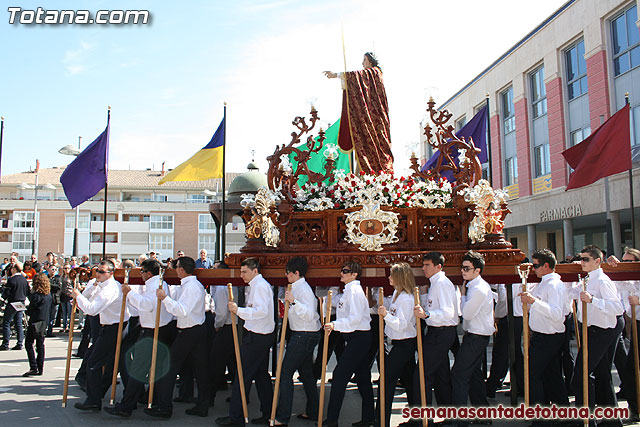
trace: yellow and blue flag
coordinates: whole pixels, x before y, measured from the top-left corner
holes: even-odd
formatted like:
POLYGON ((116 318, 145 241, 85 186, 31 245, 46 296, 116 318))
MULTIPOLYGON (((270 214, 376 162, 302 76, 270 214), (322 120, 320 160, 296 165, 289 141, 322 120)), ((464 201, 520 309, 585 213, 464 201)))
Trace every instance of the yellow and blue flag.
POLYGON ((169 181, 198 181, 207 180, 213 178, 222 178, 224 173, 224 160, 225 124, 225 119, 224 117, 209 143, 187 160, 168 173, 166 176, 159 181, 159 185, 169 181))

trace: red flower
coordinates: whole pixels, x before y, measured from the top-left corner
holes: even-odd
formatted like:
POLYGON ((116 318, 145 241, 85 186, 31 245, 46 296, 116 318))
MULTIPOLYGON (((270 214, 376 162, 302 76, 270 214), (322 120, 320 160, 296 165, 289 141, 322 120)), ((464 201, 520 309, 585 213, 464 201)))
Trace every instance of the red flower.
POLYGON ((364 176, 365 175, 365 171, 363 170, 360 171, 360 176, 364 176))
POLYGON ((339 208, 340 206, 341 205, 337 202, 335 202, 334 205, 335 208, 339 208))

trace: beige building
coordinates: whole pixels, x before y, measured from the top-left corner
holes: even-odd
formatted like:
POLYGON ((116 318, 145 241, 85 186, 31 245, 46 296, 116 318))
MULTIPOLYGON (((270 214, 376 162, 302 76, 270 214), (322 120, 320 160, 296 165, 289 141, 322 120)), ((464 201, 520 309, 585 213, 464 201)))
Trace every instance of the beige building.
MULTIPOLYGON (((220 203, 222 187, 221 179, 190 182, 169 182, 159 186, 163 171, 143 170, 110 170, 106 222, 106 255, 134 259, 141 254, 153 251, 159 253, 161 258, 174 257, 178 250, 183 250, 186 255, 196 258, 201 247, 207 249, 211 258, 215 258, 217 242, 216 222, 210 213, 210 204, 220 203)), ((71 209, 60 183, 60 177, 65 168, 37 168, 33 171, 3 176, 0 186, 0 257, 6 257, 15 250, 23 260, 32 254, 34 227, 34 208, 38 210, 35 226, 35 245, 39 260, 49 251, 68 256, 72 254, 75 223, 75 210, 71 209)), ((95 197, 79 206, 78 227, 78 255, 89 254, 94 262, 102 257, 104 213, 104 191, 100 191, 95 197)), ((238 252, 245 242, 243 221, 240 217, 229 215, 226 231, 226 252, 238 252)), ((227 189, 233 192, 234 178, 257 173, 253 171, 243 174, 227 172, 226 181, 227 189)))
MULTIPOLYGON (((456 129, 460 129, 488 100, 490 118, 491 160, 483 166, 494 187, 504 188, 509 192, 511 214, 507 217, 506 234, 513 244, 527 253, 538 247, 549 247, 561 258, 574 254, 586 244, 592 243, 620 255, 624 246, 633 246, 628 173, 619 174, 608 178, 608 191, 604 180, 576 190, 565 191, 571 171, 560 152, 580 142, 625 104, 625 93, 629 93, 631 112, 631 143, 632 148, 635 206, 640 204, 640 26, 638 0, 570 0, 441 105, 454 115, 456 129), (607 219, 612 223, 612 233, 607 232, 607 219)), ((636 245, 640 245, 640 209, 636 208, 636 245)), ((430 155, 423 138, 421 150, 424 161, 430 155)))

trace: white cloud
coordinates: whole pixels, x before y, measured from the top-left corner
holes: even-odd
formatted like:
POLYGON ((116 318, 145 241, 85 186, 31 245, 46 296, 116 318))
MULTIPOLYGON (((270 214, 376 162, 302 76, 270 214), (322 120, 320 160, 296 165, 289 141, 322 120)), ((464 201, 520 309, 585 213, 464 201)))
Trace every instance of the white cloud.
POLYGON ((88 56, 95 46, 85 41, 80 41, 79 43, 80 47, 75 49, 70 49, 65 52, 62 61, 68 74, 75 75, 83 73, 87 70, 86 62, 88 61, 88 56))

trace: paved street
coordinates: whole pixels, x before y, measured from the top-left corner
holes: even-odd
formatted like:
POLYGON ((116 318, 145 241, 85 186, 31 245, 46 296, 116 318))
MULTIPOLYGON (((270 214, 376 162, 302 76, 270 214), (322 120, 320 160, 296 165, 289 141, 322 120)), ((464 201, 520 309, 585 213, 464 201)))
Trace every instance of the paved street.
MULTIPOLYGON (((146 426, 166 423, 165 421, 148 417, 140 407, 131 418, 123 419, 112 416, 103 411, 99 413, 83 413, 73 408, 73 403, 84 400, 84 394, 72 379, 82 360, 72 359, 72 366, 68 405, 66 409, 61 408, 61 400, 64 377, 67 338, 66 334, 59 334, 57 338, 46 338, 46 351, 45 374, 41 377, 24 378, 20 376, 29 369, 25 350, 0 352, 0 426, 5 427, 36 425, 42 425, 46 423, 51 426, 126 425, 146 426)), ((207 418, 200 418, 186 415, 183 411, 193 405, 176 402, 171 423, 178 423, 183 426, 213 425, 216 417, 227 415, 228 404, 224 400, 230 395, 230 391, 223 391, 218 393, 215 407, 211 409, 207 418)), ((360 420, 360 399, 355 384, 350 384, 341 412, 341 426, 350 426, 352 422, 360 420)), ((394 411, 391 421, 394 427, 403 421, 400 412, 406 402, 405 390, 400 389, 394 401, 394 411)), ((304 394, 301 383, 296 383, 294 406, 294 415, 304 409, 304 394)), ((251 417, 259 416, 259 405, 254 386, 250 399, 249 412, 251 417)), ((508 397, 503 393, 498 393, 498 399, 490 399, 491 403, 508 405, 508 397)), ((507 425, 517 427, 528 425, 528 422, 501 422, 494 422, 494 426, 507 425)), ((311 422, 301 421, 293 417, 290 425, 313 426, 311 422)), ((74 350, 81 335, 77 331, 74 337, 74 350)), ((333 357, 330 366, 330 371, 336 363, 333 357)), ((102 404, 108 404, 108 394, 102 404)), ((118 388, 118 399, 121 395, 121 387, 118 388)), ((374 366, 374 380, 378 376, 374 366)), ((614 368, 615 382, 619 382, 614 368)), ((330 391, 328 384, 326 400, 330 391)), ((626 402, 621 402, 621 406, 626 406, 626 402)))

